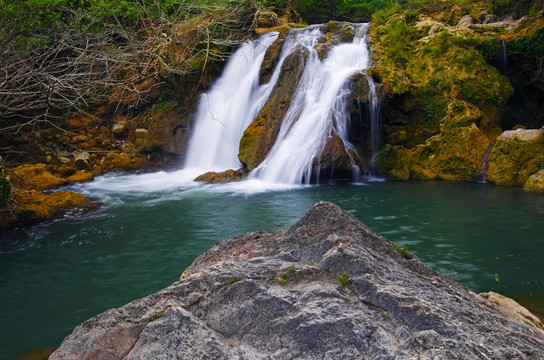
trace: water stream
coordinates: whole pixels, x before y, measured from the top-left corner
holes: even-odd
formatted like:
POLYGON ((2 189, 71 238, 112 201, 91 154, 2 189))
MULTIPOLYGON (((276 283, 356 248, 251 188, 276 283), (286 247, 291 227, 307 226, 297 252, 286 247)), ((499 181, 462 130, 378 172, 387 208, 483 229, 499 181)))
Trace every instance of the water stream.
MULTIPOLYGON (((273 183, 292 184, 310 183, 316 177, 315 173, 319 173, 319 169, 314 169, 314 160, 322 151, 328 138, 335 132, 341 137, 347 152, 355 148, 349 141, 346 130, 348 118, 347 105, 350 99, 347 95, 348 81, 351 76, 367 68, 370 60, 366 39, 368 24, 363 24, 358 27, 352 43, 346 43, 334 46, 325 59, 321 60, 317 51, 314 47, 322 33, 318 25, 300 31, 304 40, 301 44, 306 47, 308 54, 301 79, 296 90, 289 109, 284 118, 280 132, 272 149, 264 161, 250 174, 250 178, 273 183)), ((360 168, 352 158, 352 166, 356 169, 360 168)), ((356 170, 356 175, 361 172, 356 170)))
POLYGON ((240 168, 241 164, 238 159, 238 151, 239 143, 244 131, 253 120, 269 96, 279 76, 279 68, 273 75, 268 83, 259 85, 259 72, 267 49, 278 37, 278 32, 272 32, 261 37, 257 40, 246 42, 234 53, 228 62, 221 76, 208 93, 203 94, 200 100, 195 122, 195 126, 188 145, 185 163, 185 168, 198 169, 205 171, 220 171, 240 168))
POLYGON ((505 40, 501 38, 500 40, 501 42, 502 49, 501 66, 501 70, 502 74, 505 74, 507 70, 508 65, 508 61, 506 44, 505 40))
POLYGON ((370 90, 369 95, 369 125, 371 144, 370 171, 372 175, 376 175, 376 160, 381 144, 380 142, 381 138, 381 108, 375 85, 372 79, 368 75, 368 82, 370 90))

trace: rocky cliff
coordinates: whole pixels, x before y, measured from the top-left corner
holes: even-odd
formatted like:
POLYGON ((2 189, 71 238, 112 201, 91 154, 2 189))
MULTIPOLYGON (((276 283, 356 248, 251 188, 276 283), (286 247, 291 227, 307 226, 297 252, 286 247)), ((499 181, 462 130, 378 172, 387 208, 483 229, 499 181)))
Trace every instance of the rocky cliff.
POLYGON ((542 12, 516 19, 506 16, 498 17, 487 3, 478 1, 465 3, 444 1, 392 9, 374 14, 370 34, 375 65, 369 72, 384 89, 383 145, 378 166, 382 173, 396 179, 439 179, 463 181, 478 181, 487 175, 488 165, 490 170, 488 180, 500 184, 524 186, 528 178, 539 171, 544 150, 541 141, 528 141, 523 144, 510 144, 502 133, 517 129, 540 129, 544 124, 542 105, 543 89, 540 63, 544 52, 541 39, 544 35, 544 16, 542 12))
POLYGON ((518 318, 506 316, 493 304, 499 301, 485 299, 467 290, 447 277, 427 267, 416 257, 404 251, 399 252, 390 241, 374 233, 351 214, 330 203, 321 202, 315 205, 304 217, 291 227, 274 233, 254 232, 223 241, 199 257, 182 275, 180 280, 162 291, 99 315, 81 324, 64 341, 50 359, 188 359, 203 358, 226 359, 289 359, 294 358, 315 359, 474 358, 497 359, 512 358, 536 359, 544 357, 544 333, 541 323, 531 325, 518 318))

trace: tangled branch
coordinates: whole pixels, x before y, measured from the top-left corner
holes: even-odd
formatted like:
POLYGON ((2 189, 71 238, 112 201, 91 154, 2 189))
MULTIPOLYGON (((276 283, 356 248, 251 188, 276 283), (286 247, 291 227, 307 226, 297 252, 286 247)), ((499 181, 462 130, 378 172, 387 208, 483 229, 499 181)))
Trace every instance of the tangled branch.
POLYGON ((138 12, 139 22, 129 27, 117 18, 107 24, 98 24, 100 19, 89 20, 89 15, 80 9, 62 8, 73 23, 86 26, 68 26, 60 28, 23 28, 0 29, 0 48, 3 54, 0 58, 0 132, 16 133, 27 127, 33 128, 40 125, 61 126, 62 122, 72 111, 82 112, 97 104, 106 102, 117 103, 116 110, 125 103, 135 106, 152 101, 156 94, 154 90, 173 77, 183 80, 189 76, 202 77, 210 62, 225 61, 233 50, 246 38, 252 26, 256 10, 252 3, 243 1, 204 6, 187 1, 181 3, 173 15, 167 17, 161 12, 159 18, 151 16, 143 3, 133 0, 138 12), (100 27, 100 31, 87 30, 100 27))

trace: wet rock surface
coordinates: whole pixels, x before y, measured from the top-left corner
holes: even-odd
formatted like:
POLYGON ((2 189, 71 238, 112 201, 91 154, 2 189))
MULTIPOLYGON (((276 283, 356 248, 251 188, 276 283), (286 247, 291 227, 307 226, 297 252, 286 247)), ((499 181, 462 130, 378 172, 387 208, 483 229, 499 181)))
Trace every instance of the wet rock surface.
POLYGON ((544 331, 503 315, 494 304, 467 290, 449 278, 429 268, 414 256, 403 257, 388 240, 374 233, 351 214, 330 203, 321 202, 315 205, 304 217, 291 227, 274 233, 254 232, 232 238, 219 243, 194 261, 181 276, 181 280, 159 292, 99 315, 79 325, 50 359, 188 359, 203 358, 226 359, 290 359, 294 358, 315 359, 336 358, 340 359, 471 358, 512 358, 535 359, 544 356, 544 331))
POLYGON ((200 181, 210 183, 220 183, 225 182, 238 181, 243 179, 248 176, 248 172, 243 168, 235 170, 231 169, 221 172, 217 172, 211 171, 198 176, 194 181, 200 181))

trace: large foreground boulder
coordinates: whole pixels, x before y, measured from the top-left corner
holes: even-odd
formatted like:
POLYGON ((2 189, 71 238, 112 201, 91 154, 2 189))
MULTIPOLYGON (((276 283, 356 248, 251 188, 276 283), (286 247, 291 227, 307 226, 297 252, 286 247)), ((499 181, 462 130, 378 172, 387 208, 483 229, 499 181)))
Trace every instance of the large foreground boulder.
POLYGON ((544 331, 501 314, 494 304, 464 288, 449 278, 431 269, 410 253, 397 251, 391 242, 373 232, 352 215, 329 203, 320 202, 292 227, 272 233, 254 232, 223 241, 195 260, 182 275, 180 281, 157 293, 99 315, 78 326, 50 359, 363 359, 471 359, 542 358, 544 354, 544 331))

